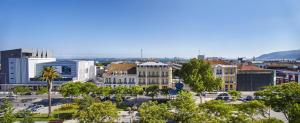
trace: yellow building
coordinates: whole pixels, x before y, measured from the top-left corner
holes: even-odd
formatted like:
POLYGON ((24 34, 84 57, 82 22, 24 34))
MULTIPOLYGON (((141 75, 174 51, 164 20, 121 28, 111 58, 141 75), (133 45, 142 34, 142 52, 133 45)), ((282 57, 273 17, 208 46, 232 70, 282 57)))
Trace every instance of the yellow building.
POLYGON ((223 84, 221 88, 222 91, 235 90, 236 90, 237 78, 237 66, 235 65, 228 65, 217 64, 213 65, 214 76, 217 77, 218 77, 222 78, 223 82, 223 84))

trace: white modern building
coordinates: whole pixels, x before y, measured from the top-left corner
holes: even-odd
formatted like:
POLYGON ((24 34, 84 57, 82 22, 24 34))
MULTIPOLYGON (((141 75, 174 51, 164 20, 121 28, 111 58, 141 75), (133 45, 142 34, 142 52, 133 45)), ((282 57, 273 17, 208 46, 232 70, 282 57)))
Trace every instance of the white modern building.
POLYGON ((0 81, 0 90, 6 91, 15 86, 19 86, 19 85, 31 87, 35 89, 38 86, 44 86, 47 84, 45 81, 41 81, 39 78, 44 67, 49 66, 53 66, 57 69, 55 70, 60 74, 60 78, 54 80, 54 89, 62 83, 69 81, 93 81, 96 77, 96 68, 93 61, 77 60, 61 60, 57 61, 53 56, 52 53, 47 50, 23 49, 17 49, 11 50, 1 51, 1 58, 0 81))

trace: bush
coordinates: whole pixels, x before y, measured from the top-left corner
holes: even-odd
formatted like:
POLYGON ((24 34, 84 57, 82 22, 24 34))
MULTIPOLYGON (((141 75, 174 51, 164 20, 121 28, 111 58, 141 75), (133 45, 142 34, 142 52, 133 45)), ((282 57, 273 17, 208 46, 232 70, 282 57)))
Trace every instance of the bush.
POLYGON ((56 110, 62 111, 71 110, 75 109, 78 109, 80 107, 76 104, 64 104, 58 109, 56 110))

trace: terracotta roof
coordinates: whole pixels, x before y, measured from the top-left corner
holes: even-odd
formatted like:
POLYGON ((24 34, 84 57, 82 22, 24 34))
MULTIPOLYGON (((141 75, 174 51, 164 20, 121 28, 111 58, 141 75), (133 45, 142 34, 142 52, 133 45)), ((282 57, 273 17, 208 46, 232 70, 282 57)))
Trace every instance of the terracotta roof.
POLYGON ((229 65, 231 64, 223 60, 204 60, 207 62, 212 65, 217 65, 218 64, 225 65, 229 65))
POLYGON ((254 65, 244 64, 240 65, 238 67, 239 70, 265 70, 254 65))
POLYGON ((109 68, 108 69, 108 73, 113 73, 115 71, 127 71, 128 74, 135 74, 136 72, 136 64, 122 63, 120 64, 110 64, 109 68))

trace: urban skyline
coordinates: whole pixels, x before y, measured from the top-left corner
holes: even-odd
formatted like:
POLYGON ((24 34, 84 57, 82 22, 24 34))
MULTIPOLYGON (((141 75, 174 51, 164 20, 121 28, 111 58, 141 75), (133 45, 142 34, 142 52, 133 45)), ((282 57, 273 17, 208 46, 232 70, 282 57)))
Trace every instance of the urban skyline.
POLYGON ((299 49, 299 23, 300 18, 297 13, 300 9, 298 6, 299 2, 290 0, 286 1, 260 1, 258 0, 245 2, 239 1, 226 2, 226 1, 184 1, 134 1, 91 1, 87 2, 79 1, 10 1, 2 0, 0 6, 0 13, 4 18, 0 19, 0 49, 3 50, 21 48, 40 48, 53 50, 57 57, 136 57, 140 57, 140 49, 144 50, 143 57, 178 57, 189 58, 197 56, 199 49, 203 55, 230 58, 245 57, 249 58, 267 53, 279 51, 299 49))

